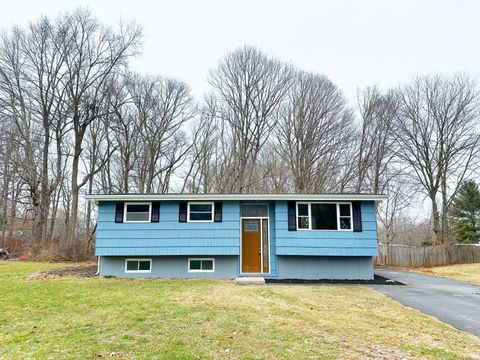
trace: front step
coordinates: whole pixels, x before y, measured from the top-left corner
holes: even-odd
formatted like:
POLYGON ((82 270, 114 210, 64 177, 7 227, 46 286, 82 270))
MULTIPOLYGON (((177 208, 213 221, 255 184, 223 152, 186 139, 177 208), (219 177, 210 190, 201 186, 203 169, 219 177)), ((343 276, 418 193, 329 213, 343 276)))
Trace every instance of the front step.
POLYGON ((243 285, 264 285, 265 283, 265 279, 262 277, 238 277, 234 280, 236 284, 243 285))

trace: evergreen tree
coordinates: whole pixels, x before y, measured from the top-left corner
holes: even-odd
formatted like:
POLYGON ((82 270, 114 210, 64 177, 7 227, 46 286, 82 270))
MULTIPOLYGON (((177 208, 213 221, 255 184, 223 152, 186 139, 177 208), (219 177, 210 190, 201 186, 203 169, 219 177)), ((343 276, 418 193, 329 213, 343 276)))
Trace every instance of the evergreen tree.
POLYGON ((470 180, 463 183, 453 201, 450 213, 450 217, 454 235, 456 240, 463 243, 476 243, 480 241, 480 191, 478 185, 473 181, 470 180))

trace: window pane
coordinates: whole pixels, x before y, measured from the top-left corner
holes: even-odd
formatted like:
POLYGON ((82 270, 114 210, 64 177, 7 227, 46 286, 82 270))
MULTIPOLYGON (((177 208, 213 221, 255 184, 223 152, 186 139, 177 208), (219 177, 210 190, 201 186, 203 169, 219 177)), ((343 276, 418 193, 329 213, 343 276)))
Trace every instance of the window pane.
POLYGON ((269 250, 268 229, 268 220, 264 219, 262 221, 262 231, 263 257, 263 262, 264 272, 268 272, 269 270, 269 250))
POLYGON ((307 217, 299 217, 298 220, 298 228, 301 229, 308 229, 309 227, 309 218, 307 217))
POLYGON ((190 220, 199 221, 205 221, 212 220, 212 214, 210 213, 190 213, 190 220))
POLYGON ((349 217, 341 217, 340 220, 340 228, 343 229, 351 229, 351 218, 349 217))
POLYGON ((241 216, 244 217, 268 217, 268 205, 259 205, 253 204, 251 205, 241 205, 241 216))
POLYGON ((201 270, 201 261, 199 260, 191 260, 190 263, 190 270, 201 270))
POLYGON ((127 208, 126 221, 149 221, 150 214, 149 212, 143 213, 135 212, 133 213, 129 212, 129 208, 128 210, 127 208))
POLYGON ((210 204, 190 204, 190 212, 212 212, 212 205, 210 204))
POLYGON ((151 265, 150 261, 140 261, 139 264, 139 270, 148 271, 150 270, 150 263, 151 265))
POLYGON ((350 205, 348 204, 341 204, 339 205, 340 209, 340 216, 350 216, 350 205))
POLYGON ((202 270, 213 270, 213 260, 202 260, 202 270))
POLYGON ((127 204, 127 212, 130 213, 138 213, 136 212, 144 213, 144 212, 148 213, 149 211, 149 204, 127 204))
POLYGON ((311 204, 312 229, 327 230, 337 230, 337 215, 336 204, 311 204))
POLYGON ((127 271, 137 271, 138 269, 138 261, 127 261, 127 271))
POLYGON ((298 216, 308 216, 308 204, 298 204, 298 216))
POLYGON ((249 221, 243 220, 244 226, 244 231, 249 232, 257 232, 258 230, 258 221, 260 220, 251 220, 249 221))

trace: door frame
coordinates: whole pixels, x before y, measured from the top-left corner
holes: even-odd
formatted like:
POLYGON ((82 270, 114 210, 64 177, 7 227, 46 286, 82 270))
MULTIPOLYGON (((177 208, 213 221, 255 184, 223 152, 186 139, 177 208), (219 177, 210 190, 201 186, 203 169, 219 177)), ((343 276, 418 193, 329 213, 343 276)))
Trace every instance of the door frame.
POLYGON ((240 239, 239 274, 244 275, 267 275, 271 274, 271 241, 270 216, 269 218, 270 207, 269 203, 240 203, 240 239), (261 272, 257 273, 246 273, 242 272, 242 251, 243 241, 242 237, 243 231, 242 219, 250 220, 256 219, 260 220, 260 234, 261 256, 261 272), (241 205, 267 205, 267 216, 263 217, 241 217, 241 205), (266 220, 268 221, 267 225, 268 239, 268 249, 269 253, 268 260, 269 272, 263 272, 264 265, 263 260, 263 231, 262 220, 266 220))

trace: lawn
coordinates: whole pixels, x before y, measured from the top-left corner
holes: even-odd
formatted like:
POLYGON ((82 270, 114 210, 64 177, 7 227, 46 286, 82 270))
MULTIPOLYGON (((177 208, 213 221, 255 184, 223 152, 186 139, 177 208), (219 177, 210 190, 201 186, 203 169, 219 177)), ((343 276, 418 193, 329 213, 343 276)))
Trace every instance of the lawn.
POLYGON ((414 271, 436 276, 438 276, 453 279, 468 282, 475 284, 480 285, 480 262, 475 264, 464 264, 445 266, 436 267, 428 268, 419 268, 411 269, 414 271))
POLYGON ((0 270, 0 358, 53 358, 177 358, 186 359, 209 358, 323 358, 378 358, 399 359, 403 357, 433 359, 480 358, 480 338, 457 330, 417 311, 403 306, 364 286, 241 286, 222 281, 190 280, 131 280, 107 278, 63 278, 36 280, 27 280, 26 276, 36 271, 65 266, 60 264, 1 262, 0 270))

